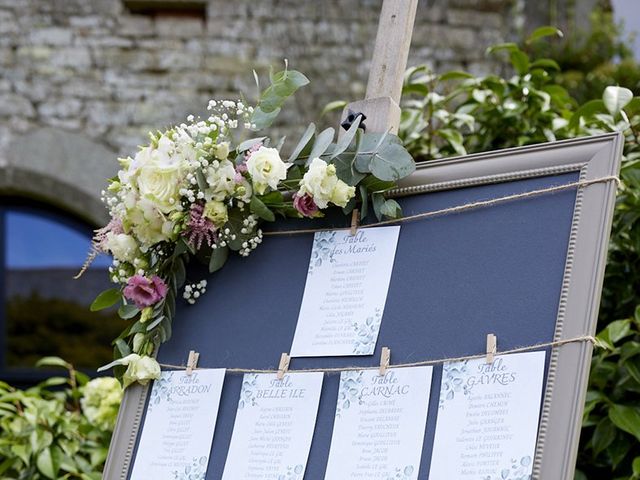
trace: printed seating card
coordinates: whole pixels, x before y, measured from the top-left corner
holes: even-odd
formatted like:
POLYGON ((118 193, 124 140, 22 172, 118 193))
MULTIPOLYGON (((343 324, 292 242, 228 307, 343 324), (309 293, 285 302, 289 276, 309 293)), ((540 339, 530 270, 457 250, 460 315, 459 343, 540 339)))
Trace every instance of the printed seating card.
POLYGON ((189 375, 183 371, 164 371, 159 379, 154 382, 151 392, 141 436, 130 480, 141 480, 169 478, 176 479, 205 478, 224 380, 225 369, 200 369, 189 375))
POLYGON ((282 380, 278 380, 276 374, 245 374, 230 445, 224 469, 223 480, 251 479, 303 479, 314 430, 323 380, 323 373, 289 373, 282 380))
POLYGON ((350 231, 319 232, 315 234, 307 278, 291 352, 292 357, 370 355, 374 352, 387 295, 399 234, 400 226, 361 229, 353 236, 350 231))
POLYGON ((437 422, 429 480, 459 480, 472 479, 505 480, 530 478, 535 450, 542 392, 545 358, 545 352, 531 352, 499 356, 489 365, 482 359, 444 364, 437 422))
POLYGON ((413 480, 418 478, 418 474, 425 431, 433 367, 413 367, 388 370, 384 376, 380 376, 377 370, 365 370, 349 372, 342 372, 329 457, 325 480, 345 480, 394 479, 413 480))

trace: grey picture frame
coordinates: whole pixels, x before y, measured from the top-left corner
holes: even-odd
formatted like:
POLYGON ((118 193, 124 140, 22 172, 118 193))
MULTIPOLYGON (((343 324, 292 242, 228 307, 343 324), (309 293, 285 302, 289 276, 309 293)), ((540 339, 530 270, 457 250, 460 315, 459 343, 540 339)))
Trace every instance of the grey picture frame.
MULTIPOLYGON (((579 179, 585 181, 616 176, 619 170, 623 144, 623 134, 614 133, 438 160, 418 165, 416 172, 402 182, 390 195, 396 197, 573 172, 579 172, 579 179)), ((608 242, 613 214, 617 184, 613 180, 578 189, 565 266, 554 341, 595 334, 599 304, 606 262, 608 242)), ((533 475, 534 479, 573 480, 592 351, 591 342, 575 342, 552 350, 541 412, 533 475)), ((104 480, 127 480, 149 389, 135 384, 126 391, 112 439, 103 476, 104 480)))

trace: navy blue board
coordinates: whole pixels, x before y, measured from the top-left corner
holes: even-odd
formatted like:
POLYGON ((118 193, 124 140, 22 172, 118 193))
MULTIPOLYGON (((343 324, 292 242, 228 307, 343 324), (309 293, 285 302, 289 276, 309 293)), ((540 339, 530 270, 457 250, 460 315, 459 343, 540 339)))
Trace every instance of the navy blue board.
MULTIPOLYGON (((487 333, 496 333, 500 350, 553 340, 576 195, 574 189, 465 212, 402 224, 389 291, 376 350, 373 356, 349 357, 293 358, 290 369, 378 365, 382 346, 391 347, 391 364, 484 353, 487 333)), ((200 352, 200 367, 276 368, 281 354, 290 350, 303 293, 312 243, 312 234, 268 237, 248 259, 232 256, 221 271, 208 277, 207 292, 195 306, 181 305, 174 321, 173 338, 160 349, 159 362, 183 365, 191 349, 200 352)), ((578 172, 411 196, 399 199, 405 215, 434 210, 577 181, 578 172)), ((339 374, 325 374, 317 422, 305 478, 314 480, 323 478, 329 451, 339 379, 339 374)), ((242 374, 227 374, 211 453, 207 480, 221 479, 232 432, 242 378, 242 374)), ((419 479, 427 479, 437 412, 441 367, 435 367, 419 479)), ((326 221, 324 225, 344 227, 347 220, 342 217, 326 221)), ((277 228, 302 228, 302 223, 278 223, 277 228)), ((191 268, 189 282, 203 279, 198 270, 191 268)))

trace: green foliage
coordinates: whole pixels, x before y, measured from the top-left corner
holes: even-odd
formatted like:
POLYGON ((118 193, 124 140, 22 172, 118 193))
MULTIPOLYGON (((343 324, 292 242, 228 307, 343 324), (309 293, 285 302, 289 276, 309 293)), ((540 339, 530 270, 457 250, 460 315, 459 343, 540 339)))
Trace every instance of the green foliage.
POLYGON ((605 87, 611 85, 622 85, 632 90, 635 95, 640 95, 640 66, 634 61, 632 51, 628 46, 630 39, 623 38, 621 26, 615 23, 611 12, 596 9, 591 16, 591 26, 588 32, 575 31, 564 39, 547 42, 538 42, 530 47, 536 56, 544 55, 554 59, 560 67, 556 80, 561 85, 572 92, 572 96, 580 103, 599 97, 605 87))
POLYGON ((89 381, 85 375, 75 370, 72 365, 56 357, 47 357, 38 362, 41 366, 65 368, 69 375, 65 377, 53 377, 34 387, 24 390, 16 389, 0 381, 0 480, 33 480, 66 479, 99 480, 106 457, 109 443, 122 393, 119 383, 111 378, 101 378, 89 381))
POLYGON ((27 367, 33 364, 44 355, 56 355, 67 359, 77 366, 94 368, 107 362, 113 357, 109 344, 122 328, 122 324, 113 310, 105 310, 93 314, 89 313, 85 304, 58 298, 44 298, 36 294, 26 296, 12 296, 6 299, 7 338, 7 364, 13 367, 27 367))
MULTIPOLYGON (((602 348, 596 350, 594 355, 576 478, 583 479, 640 479, 640 150, 640 97, 635 97, 630 89, 617 86, 604 86, 596 97, 580 103, 558 82, 562 75, 557 62, 551 58, 537 58, 516 44, 508 43, 488 48, 488 54, 499 56, 509 62, 514 74, 506 78, 496 75, 476 77, 464 72, 433 73, 423 66, 410 69, 406 74, 400 136, 409 150, 418 161, 609 132, 622 132, 624 136, 624 157, 620 175, 622 182, 618 194, 599 321, 599 343, 602 348)), ((536 44, 543 34, 557 35, 555 28, 534 32, 524 45, 536 44)))

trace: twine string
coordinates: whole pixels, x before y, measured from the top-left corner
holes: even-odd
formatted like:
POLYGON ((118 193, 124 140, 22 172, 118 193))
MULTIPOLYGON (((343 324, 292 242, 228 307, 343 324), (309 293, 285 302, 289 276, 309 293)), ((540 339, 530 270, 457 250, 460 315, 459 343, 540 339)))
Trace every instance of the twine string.
MULTIPOLYGON (((596 337, 589 335, 584 335, 555 341, 539 343, 496 352, 496 356, 532 351, 547 348, 554 348, 573 343, 588 342, 596 346, 596 337)), ((422 366, 432 366, 452 362, 457 362, 478 359, 487 357, 485 353, 439 359, 395 364, 390 364, 388 368, 406 368, 422 366)), ((365 370, 376 370, 381 367, 377 366, 355 366, 324 368, 294 369, 289 369, 288 372, 293 373, 336 373, 365 370)), ((232 373, 243 373, 270 374, 277 373, 279 369, 259 369, 237 368, 227 368, 225 372, 232 373)), ((176 370, 186 370, 188 366, 160 363, 159 365, 164 368, 176 370)), ((197 367, 201 369, 205 367, 197 367)))
MULTIPOLYGON (((582 180, 563 184, 495 198, 487 200, 481 200, 446 208, 404 216, 400 218, 380 221, 359 226, 359 228, 370 228, 409 222, 420 220, 443 215, 452 214, 493 206, 511 201, 539 196, 584 187, 595 184, 611 182, 620 183, 619 177, 612 175, 597 178, 589 180, 582 180)), ((277 236, 303 234, 332 231, 349 230, 351 227, 337 228, 316 228, 285 230, 279 230, 263 232, 263 236, 277 236)))

